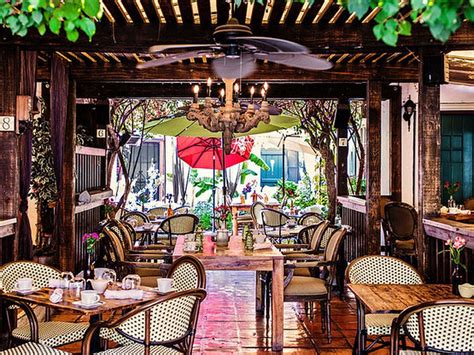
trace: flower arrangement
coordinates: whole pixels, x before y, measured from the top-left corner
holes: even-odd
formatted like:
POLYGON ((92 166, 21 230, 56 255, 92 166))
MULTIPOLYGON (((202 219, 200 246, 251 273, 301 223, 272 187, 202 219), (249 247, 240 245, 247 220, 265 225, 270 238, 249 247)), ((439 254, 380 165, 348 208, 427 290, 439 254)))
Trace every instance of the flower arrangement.
POLYGON ((452 184, 449 181, 445 181, 444 186, 444 187, 449 195, 452 196, 457 192, 458 192, 461 186, 461 184, 460 182, 456 182, 452 184))
POLYGON ((466 240, 463 238, 459 236, 457 236, 454 240, 448 239, 445 243, 445 245, 449 247, 447 250, 444 250, 438 253, 440 254, 444 252, 449 252, 451 260, 454 265, 458 265, 467 270, 465 265, 461 263, 461 254, 464 249, 466 244, 466 240))
POLYGON ((96 243, 104 236, 103 233, 98 233, 95 232, 91 233, 85 233, 82 237, 82 241, 86 246, 86 250, 87 254, 93 254, 94 252, 94 248, 96 243))
POLYGON ((104 210, 105 214, 110 216, 114 218, 115 214, 119 208, 118 207, 118 203, 115 202, 113 198, 110 198, 106 200, 104 204, 104 210))
POLYGON ((219 205, 219 206, 215 208, 215 212, 217 213, 216 218, 217 219, 221 222, 223 222, 227 221, 227 220, 230 215, 230 211, 231 213, 230 207, 226 205, 219 205))

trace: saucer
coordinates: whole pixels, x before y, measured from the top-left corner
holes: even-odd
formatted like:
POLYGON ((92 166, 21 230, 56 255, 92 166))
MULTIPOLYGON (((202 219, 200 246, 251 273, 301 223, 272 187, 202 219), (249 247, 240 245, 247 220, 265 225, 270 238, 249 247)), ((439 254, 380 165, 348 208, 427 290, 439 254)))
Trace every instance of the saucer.
POLYGON ((178 291, 177 290, 176 288, 171 288, 169 291, 165 292, 159 291, 157 287, 155 288, 152 289, 152 290, 160 295, 164 295, 174 292, 178 291))
POLYGON ((106 303, 104 301, 100 301, 96 303, 92 304, 84 304, 80 301, 75 301, 71 303, 73 304, 86 309, 91 309, 96 308, 104 304, 106 303))
POLYGON ((31 289, 27 290, 12 289, 12 291, 18 293, 16 294, 25 295, 29 295, 36 292, 40 290, 40 288, 36 287, 32 287, 31 289))

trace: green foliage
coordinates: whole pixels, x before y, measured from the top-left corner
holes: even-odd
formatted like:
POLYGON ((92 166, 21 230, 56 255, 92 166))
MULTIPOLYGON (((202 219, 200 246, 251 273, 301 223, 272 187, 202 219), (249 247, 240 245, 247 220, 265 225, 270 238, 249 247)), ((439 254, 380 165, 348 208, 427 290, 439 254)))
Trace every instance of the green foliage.
MULTIPOLYGON (((357 183, 357 177, 349 177, 349 182, 351 189, 350 191, 356 191, 357 183)), ((366 191, 366 180, 364 177, 361 182, 361 190, 359 194, 360 195, 365 195, 366 191)))
POLYGON ((12 34, 21 36, 22 37, 26 36, 30 28, 36 28, 40 35, 44 35, 48 29, 53 33, 59 35, 62 28, 65 32, 68 40, 74 42, 79 38, 79 31, 82 31, 91 40, 96 31, 95 21, 101 18, 103 13, 102 5, 100 0, 32 0, 12 1, 0 0, 0 20, 3 26, 10 29, 12 34))
MULTIPOLYGON (((391 46, 396 46, 399 36, 411 36, 412 24, 420 24, 428 27, 433 37, 442 42, 446 42, 452 34, 458 30, 464 20, 474 22, 474 0, 412 0, 408 1, 390 0, 338 0, 338 4, 342 5, 345 8, 351 13, 355 13, 359 19, 362 19, 366 14, 374 9, 379 8, 379 12, 375 18, 376 24, 373 28, 373 32, 376 38, 391 46)), ((238 0, 234 2, 238 7, 242 1, 238 0)), ((255 0, 259 3, 263 4, 265 0, 255 0)), ((296 2, 303 2, 306 0, 292 0, 296 2)), ((311 6, 316 0, 311 0, 309 2, 311 6)))
MULTIPOLYGON (((285 196, 288 198, 296 198, 297 194, 298 184, 292 181, 285 181, 285 196)), ((274 198, 278 200, 277 201, 281 203, 283 198, 283 182, 281 179, 277 181, 277 185, 278 189, 274 196, 274 198)))
POLYGON ((50 204, 57 200, 58 195, 53 159, 53 153, 51 143, 50 125, 48 117, 45 116, 46 104, 42 99, 38 99, 41 101, 41 114, 34 117, 32 123, 33 134, 32 141, 32 165, 31 176, 30 197, 37 200, 39 204, 50 204))
POLYGON ((88 134, 85 126, 81 125, 78 125, 76 131, 76 140, 77 144, 83 146, 87 144, 87 143, 91 143, 94 141, 94 137, 88 134))
POLYGON ((196 203, 194 207, 194 214, 199 218, 200 224, 204 230, 208 230, 212 228, 212 203, 203 201, 201 201, 196 203))
POLYGON ((302 179, 298 183, 297 196, 294 200, 294 205, 302 209, 316 204, 316 200, 314 192, 314 188, 309 175, 305 173, 302 179))
POLYGON ((195 193, 195 197, 199 197, 208 191, 212 191, 213 186, 220 186, 223 180, 221 176, 216 176, 214 183, 212 177, 199 177, 197 169, 192 169, 190 173, 190 181, 193 187, 197 190, 195 193))

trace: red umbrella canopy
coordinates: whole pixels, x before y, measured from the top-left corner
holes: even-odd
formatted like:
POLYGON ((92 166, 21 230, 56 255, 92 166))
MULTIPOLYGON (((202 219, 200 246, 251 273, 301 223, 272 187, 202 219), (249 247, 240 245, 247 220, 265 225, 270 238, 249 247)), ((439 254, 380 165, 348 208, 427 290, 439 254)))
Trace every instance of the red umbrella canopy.
POLYGON ((177 139, 177 145, 178 157, 184 161, 193 168, 210 169, 222 170, 245 161, 249 159, 254 142, 254 140, 250 137, 234 138, 232 141, 230 154, 225 155, 225 167, 222 163, 223 154, 221 139, 215 138, 187 137, 178 136, 177 139))

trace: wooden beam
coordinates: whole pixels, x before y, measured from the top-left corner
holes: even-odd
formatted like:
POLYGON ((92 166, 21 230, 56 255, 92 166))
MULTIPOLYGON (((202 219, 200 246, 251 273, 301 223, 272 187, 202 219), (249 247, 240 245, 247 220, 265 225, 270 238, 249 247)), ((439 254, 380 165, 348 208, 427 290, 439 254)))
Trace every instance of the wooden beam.
MULTIPOLYGON (((45 50, 51 49, 67 51, 112 52, 135 52, 146 53, 149 47, 158 43, 165 44, 182 44, 211 43, 214 28, 188 24, 175 25, 168 23, 173 19, 166 17, 167 23, 158 27, 156 23, 144 24, 122 24, 113 26, 106 22, 98 24, 96 34, 91 42, 84 36, 80 36, 77 42, 73 43, 68 41, 62 36, 48 34, 41 36, 35 31, 30 31, 27 37, 12 36, 8 29, 0 29, 0 44, 10 45, 17 44, 27 48, 45 50)), ((398 47, 390 47, 375 39, 373 35, 371 25, 363 25, 359 23, 354 24, 322 25, 294 25, 289 27, 285 25, 279 25, 263 26, 253 29, 254 35, 259 36, 268 36, 291 40, 306 46, 315 53, 378 52, 400 52, 401 48, 408 47, 413 48, 438 46, 445 49, 472 49, 474 41, 474 23, 464 23, 445 45, 434 40, 426 28, 419 26, 414 26, 412 36, 400 36, 398 47)), ((229 5, 223 1, 218 1, 218 7, 222 3, 229 5)), ((162 6, 169 1, 161 1, 162 6)), ((276 8, 276 4, 271 14, 273 15, 276 8)))
MULTIPOLYGON (((82 98, 97 98, 101 99, 110 98, 150 98, 154 97, 191 99, 192 93, 190 84, 166 83, 78 83, 77 92, 77 97, 82 98)), ((365 84, 357 83, 333 83, 330 85, 320 83, 294 84, 280 84, 276 83, 271 85, 271 99, 312 98, 337 98, 344 94, 347 97, 364 99, 366 93, 365 84)), ((246 94, 249 92, 250 88, 256 82, 244 82, 242 86, 243 97, 247 98, 246 94)))
MULTIPOLYGON (((395 64, 385 66, 379 65, 341 63, 337 64, 330 71, 309 71, 271 63, 259 63, 257 71, 245 80, 250 81, 260 81, 296 83, 301 82, 364 82, 371 77, 377 77, 380 81, 391 82, 417 82, 418 72, 416 66, 401 65, 395 64)), ((72 76, 79 82, 188 82, 205 81, 209 77, 215 78, 211 63, 198 63, 190 64, 178 63, 166 66, 140 70, 129 64, 108 63, 102 64, 75 65, 71 69, 72 76)), ((38 70, 38 80, 49 80, 49 75, 47 67, 41 66, 38 70)))
POLYGON ((440 110, 440 85, 434 85, 428 86, 423 83, 423 63, 425 63, 424 57, 419 64, 420 73, 418 101, 419 112, 417 126, 418 124, 418 218, 418 246, 419 264, 425 272, 428 266, 423 225, 423 218, 431 216, 438 212, 441 205, 441 133, 440 110))
POLYGON ((340 139, 347 139, 348 135, 348 128, 338 128, 337 131, 337 177, 337 196, 345 196, 349 195, 348 186, 347 162, 348 154, 348 145, 344 146, 339 144, 340 139))
POLYGON ((380 254, 380 213, 381 191, 381 113, 382 87, 381 81, 369 80, 367 84, 367 123, 366 158, 365 166, 366 168, 366 202, 367 206, 366 221, 366 230, 368 241, 368 255, 376 255, 380 254))
POLYGON ((199 13, 200 22, 202 26, 210 26, 211 24, 211 12, 210 1, 208 0, 197 0, 197 4, 199 13))

